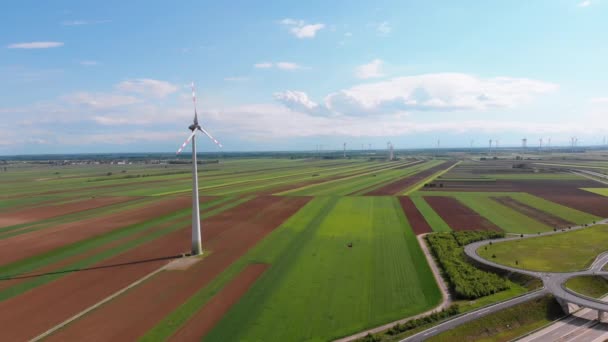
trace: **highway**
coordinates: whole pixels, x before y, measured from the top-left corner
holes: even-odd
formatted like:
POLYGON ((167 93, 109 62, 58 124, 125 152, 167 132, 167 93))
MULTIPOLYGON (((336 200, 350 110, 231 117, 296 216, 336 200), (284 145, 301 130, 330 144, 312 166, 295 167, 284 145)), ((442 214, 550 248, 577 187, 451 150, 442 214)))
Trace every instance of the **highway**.
POLYGON ((472 321, 488 314, 494 313, 512 306, 526 302, 535 298, 541 297, 549 293, 544 288, 536 291, 528 293, 522 296, 488 306, 480 308, 476 310, 459 315, 426 330, 401 340, 401 342, 416 342, 423 341, 431 337, 454 328, 467 322, 472 321))
MULTIPOLYGON (((540 330, 518 340, 520 342, 541 342, 552 341, 575 342, 587 342, 596 340, 603 341, 608 337, 608 323, 601 323, 596 320, 597 314, 595 310, 589 309, 583 309, 540 330)), ((608 299, 608 296, 602 299, 608 299)))
MULTIPOLYGON (((422 341, 475 319, 545 295, 550 294, 559 299, 587 308, 579 312, 580 317, 576 316, 568 317, 567 324, 562 324, 552 331, 550 335, 557 336, 568 338, 562 341, 582 341, 576 333, 578 332, 588 341, 601 338, 608 329, 608 324, 595 321, 597 317, 597 309, 608 313, 608 302, 580 295, 566 288, 563 284, 571 277, 586 275, 608 276, 608 272, 600 271, 608 262, 608 252, 603 253, 598 256, 587 270, 565 273, 538 272, 511 267, 495 263, 483 258, 476 253, 479 248, 490 243, 496 243, 559 234, 565 231, 552 231, 539 234, 532 234, 514 237, 479 241, 465 246, 464 250, 466 255, 478 263, 498 269, 523 274, 541 279, 543 283, 542 289, 505 301, 486 307, 481 308, 452 318, 426 330, 401 340, 401 342, 413 342, 422 341), (571 333, 575 334, 571 339, 566 335, 571 333)), ((540 339, 534 339, 529 341, 541 341, 554 340, 543 335, 540 339)), ((576 226, 566 231, 570 231, 588 228, 583 226, 576 226)), ((595 223, 595 225, 608 223, 608 218, 595 223)))
POLYGON ((589 275, 608 276, 608 272, 600 271, 608 261, 608 253, 603 253, 598 256, 589 269, 581 271, 560 273, 540 272, 525 270, 498 264, 488 260, 478 255, 477 250, 484 245, 512 240, 522 239, 522 237, 514 238, 487 240, 476 242, 465 246, 465 254, 476 262, 498 269, 523 274, 541 279, 546 290, 557 298, 582 307, 608 312, 608 303, 592 298, 580 295, 566 288, 563 284, 572 277, 589 275))

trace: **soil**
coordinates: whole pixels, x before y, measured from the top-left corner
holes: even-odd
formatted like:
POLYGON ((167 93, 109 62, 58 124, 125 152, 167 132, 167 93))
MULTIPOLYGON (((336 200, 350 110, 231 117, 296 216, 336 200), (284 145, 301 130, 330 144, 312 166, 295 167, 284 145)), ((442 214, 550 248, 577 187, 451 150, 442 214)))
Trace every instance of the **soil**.
POLYGON ((69 214, 101 207, 119 203, 127 202, 136 199, 133 197, 98 197, 85 200, 56 205, 42 206, 34 208, 28 208, 13 212, 5 212, 0 214, 0 228, 26 223, 33 222, 69 214))
POLYGON ((232 280, 217 294, 182 327, 170 338, 170 341, 199 341, 220 321, 223 316, 249 289, 268 267, 266 264, 251 264, 232 280))
MULTIPOLYGON (((347 174, 341 174, 323 178, 324 177, 316 177, 309 180, 290 184, 282 185, 265 189, 255 193, 260 194, 276 194, 287 191, 293 190, 307 186, 323 183, 330 181, 351 177, 363 174, 372 172, 376 170, 381 170, 388 167, 385 163, 371 168, 347 174)), ((416 163, 414 163, 407 166, 409 167, 416 163)))
MULTIPOLYGON (((72 340, 97 340, 101 341, 116 340, 136 340, 211 281, 311 199, 307 197, 287 197, 261 196, 203 221, 203 243, 206 253, 202 261, 183 271, 164 271, 66 327, 50 337, 49 340, 61 341, 72 340)), ((76 296, 61 289, 55 289, 58 293, 36 289, 45 296, 36 303, 26 302, 0 303, 0 310, 6 304, 17 305, 22 308, 30 307, 30 310, 22 309, 17 315, 12 312, 10 323, 23 325, 29 315, 45 316, 47 321, 40 317, 36 317, 37 325, 28 320, 28 328, 24 327, 21 334, 12 334, 11 339, 3 337, 0 330, 0 339, 21 340, 29 337, 24 331, 44 331, 100 300, 137 279, 143 277, 142 272, 134 276, 130 273, 117 274, 113 271, 110 278, 107 271, 94 277, 100 284, 85 283, 83 290, 76 296), (63 316, 52 310, 43 313, 36 312, 36 308, 46 307, 52 308, 49 302, 55 302, 69 294, 70 303, 62 303, 63 316), (122 281, 126 277, 129 281, 122 281)), ((157 246, 159 252, 153 253, 157 249, 140 248, 137 254, 129 260, 147 259, 161 255, 173 255, 190 246, 190 229, 187 228, 176 232, 169 237, 155 241, 152 245, 157 246)), ((0 312, 0 322, 5 322, 4 315, 0 312)), ((69 284, 81 283, 76 279, 72 279, 69 284)), ((147 268, 147 274, 153 269, 147 268)), ((140 266, 133 267, 139 270, 140 266)))
MULTIPOLYGON (((167 222, 165 223, 124 238, 112 241, 109 243, 97 247, 80 254, 72 256, 58 262, 50 264, 32 272, 12 275, 4 274, 1 277, 5 279, 0 281, 0 291, 26 281, 29 281, 39 276, 50 274, 78 261, 103 252, 138 238, 146 234, 151 234, 165 228, 174 223, 175 222, 167 222)), ((65 273, 71 273, 69 271, 65 273)))
MULTIPOLYGON (((139 223, 186 208, 191 207, 191 197, 182 196, 165 199, 137 208, 106 215, 63 224, 25 233, 0 240, 0 259, 3 265, 46 252, 70 244, 100 235, 120 228, 139 223)), ((201 202, 209 201, 211 197, 201 197, 201 202)))
POLYGON ((410 197, 399 197, 399 201, 411 226, 413 230, 416 235, 432 232, 432 229, 424 217, 420 212, 413 202, 410 197))
POLYGON ((608 217, 608 198, 597 194, 582 190, 579 188, 602 188, 601 184, 591 180, 497 180, 493 182, 465 181, 444 182, 444 188, 424 188, 425 191, 435 191, 482 192, 525 192, 559 204, 601 217, 608 217))
POLYGON ((500 228, 489 221, 455 199, 450 197, 434 196, 426 196, 424 198, 427 202, 448 225, 452 229, 457 231, 470 230, 502 231, 500 228))
POLYGON ((398 180, 366 193, 365 196, 386 196, 395 195, 413 185, 414 185, 423 180, 442 170, 444 170, 452 166, 455 162, 447 162, 417 173, 408 177, 398 180))
POLYGON ((573 223, 530 206, 520 202, 510 197, 504 196, 498 197, 492 197, 492 199, 503 205, 504 205, 521 213, 526 216, 530 217, 551 227, 555 227, 560 228, 567 227, 573 225, 573 223))

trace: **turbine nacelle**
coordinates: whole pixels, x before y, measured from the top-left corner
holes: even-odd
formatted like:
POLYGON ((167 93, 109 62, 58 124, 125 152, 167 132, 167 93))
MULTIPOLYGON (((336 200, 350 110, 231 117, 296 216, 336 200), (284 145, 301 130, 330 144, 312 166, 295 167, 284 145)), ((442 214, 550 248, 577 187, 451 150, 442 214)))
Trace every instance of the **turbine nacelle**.
POLYGON ((206 135, 210 139, 219 147, 223 147, 221 143, 216 139, 199 124, 197 111, 196 104, 196 96, 195 92, 194 83, 192 83, 192 96, 194 108, 194 118, 193 123, 187 128, 192 132, 190 135, 178 150, 176 154, 180 154, 183 150, 190 142, 195 135, 197 131, 199 131, 206 135))

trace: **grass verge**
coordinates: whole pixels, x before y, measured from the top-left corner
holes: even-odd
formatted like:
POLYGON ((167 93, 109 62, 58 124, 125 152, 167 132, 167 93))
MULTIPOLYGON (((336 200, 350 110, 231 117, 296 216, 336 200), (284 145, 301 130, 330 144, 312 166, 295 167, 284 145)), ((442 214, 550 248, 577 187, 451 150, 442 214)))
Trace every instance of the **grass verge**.
POLYGON ((537 271, 556 272, 571 272, 588 268, 598 255, 607 250, 606 243, 608 239, 608 225, 598 225, 583 229, 553 235, 496 243, 484 246, 477 251, 480 256, 497 263, 509 266, 537 271))

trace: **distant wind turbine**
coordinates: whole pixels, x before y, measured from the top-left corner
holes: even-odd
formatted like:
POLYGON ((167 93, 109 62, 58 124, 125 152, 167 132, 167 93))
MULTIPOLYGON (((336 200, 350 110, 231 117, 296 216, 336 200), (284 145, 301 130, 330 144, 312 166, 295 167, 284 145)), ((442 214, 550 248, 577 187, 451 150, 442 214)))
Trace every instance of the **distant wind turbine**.
POLYGON ((192 146, 192 175, 193 179, 192 200, 192 255, 198 255, 202 254, 201 228, 200 221, 200 211, 199 202, 198 181, 197 162, 196 143, 196 137, 197 131, 200 131, 213 141, 217 146, 222 147, 222 144, 212 136, 199 124, 198 119, 196 103, 196 97, 194 83, 192 83, 192 97, 194 108, 194 118, 193 123, 187 128, 192 131, 192 132, 186 140, 178 150, 176 154, 180 154, 191 140, 192 146))

